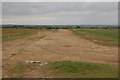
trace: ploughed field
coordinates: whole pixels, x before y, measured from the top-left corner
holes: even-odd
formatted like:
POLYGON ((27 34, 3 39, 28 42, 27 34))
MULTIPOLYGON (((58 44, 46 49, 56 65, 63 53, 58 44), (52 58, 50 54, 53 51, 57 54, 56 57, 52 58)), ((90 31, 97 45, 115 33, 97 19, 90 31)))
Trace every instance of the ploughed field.
POLYGON ((3 70, 3 78, 117 78, 118 76, 117 70, 118 58, 118 46, 117 48, 118 42, 118 34, 116 29, 111 30, 109 29, 106 30, 102 29, 72 29, 74 30, 60 29, 57 30, 53 29, 3 29, 2 32, 2 51, 3 55, 2 58, 3 66, 2 64, 3 70))

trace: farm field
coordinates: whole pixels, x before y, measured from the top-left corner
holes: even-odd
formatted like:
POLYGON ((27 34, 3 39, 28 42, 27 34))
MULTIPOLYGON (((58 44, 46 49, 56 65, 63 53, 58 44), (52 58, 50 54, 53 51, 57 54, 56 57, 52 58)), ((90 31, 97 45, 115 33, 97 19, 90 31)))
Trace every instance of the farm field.
POLYGON ((117 45, 118 39, 117 30, 113 31, 107 30, 98 30, 94 31, 90 29, 85 30, 81 29, 74 29, 73 32, 70 30, 65 29, 53 30, 54 29, 49 30, 39 29, 3 29, 2 36, 3 40, 2 45, 3 58, 2 56, 3 66, 3 78, 115 78, 119 77, 117 72, 118 70, 117 66, 118 62, 118 49, 117 45), (29 63, 29 61, 40 61, 40 63, 29 63))

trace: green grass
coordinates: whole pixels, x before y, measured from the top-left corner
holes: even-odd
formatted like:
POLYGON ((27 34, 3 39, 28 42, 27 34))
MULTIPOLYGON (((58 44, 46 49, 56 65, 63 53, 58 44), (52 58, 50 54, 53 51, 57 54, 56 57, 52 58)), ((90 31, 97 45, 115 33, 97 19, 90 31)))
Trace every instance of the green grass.
POLYGON ((47 70, 50 71, 52 76, 56 78, 116 78, 118 77, 117 70, 117 65, 100 64, 94 63, 81 62, 73 61, 58 61, 56 62, 52 62, 47 65, 45 66, 47 66, 47 70))
POLYGON ((15 73, 20 73, 24 72, 27 67, 27 66, 23 64, 19 64, 17 65, 11 70, 15 73))
POLYGON ((27 32, 23 33, 14 35, 12 35, 2 37, 2 40, 13 39, 11 38, 20 37, 31 35, 36 33, 38 32, 27 32))
MULTIPOLYGON (((38 33, 40 31, 57 31, 54 29, 39 29, 35 31, 35 29, 33 32, 30 28, 29 30, 31 30, 31 31, 27 32, 29 31, 25 32, 24 32, 25 29, 22 30, 24 31, 20 33, 18 34, 14 34, 0 37, 0 40, 6 41, 7 40, 14 40, 14 39, 23 37, 27 36, 38 33)), ((16 30, 16 29, 5 29, 4 30, 8 31, 6 30, 11 30, 12 33, 12 31, 12 30, 16 30)), ((2 34, 7 34, 5 32, 2 34)), ((14 33, 16 31, 13 31, 14 33)), ((18 28, 17 31, 18 30, 19 30, 18 28)))
POLYGON ((118 46, 118 37, 119 39, 118 34, 118 29, 106 29, 108 30, 102 29, 73 29, 75 30, 71 30, 78 35, 79 35, 84 38, 92 41, 98 44, 108 46, 118 46))
POLYGON ((19 63, 20 64, 18 64, 14 67, 13 67, 11 71, 13 72, 10 74, 13 74, 14 78, 22 78, 23 76, 23 74, 27 68, 27 65, 19 63))

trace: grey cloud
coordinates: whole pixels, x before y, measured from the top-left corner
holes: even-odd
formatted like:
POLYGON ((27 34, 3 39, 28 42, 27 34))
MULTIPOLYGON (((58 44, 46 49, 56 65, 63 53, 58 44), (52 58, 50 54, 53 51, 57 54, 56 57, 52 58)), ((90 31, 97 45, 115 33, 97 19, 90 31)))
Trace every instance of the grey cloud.
POLYGON ((31 23, 38 24, 117 24, 117 1, 116 3, 114 2, 4 2, 2 6, 3 22, 6 23, 10 23, 27 24, 31 23), (25 20, 22 20, 23 19, 25 20))

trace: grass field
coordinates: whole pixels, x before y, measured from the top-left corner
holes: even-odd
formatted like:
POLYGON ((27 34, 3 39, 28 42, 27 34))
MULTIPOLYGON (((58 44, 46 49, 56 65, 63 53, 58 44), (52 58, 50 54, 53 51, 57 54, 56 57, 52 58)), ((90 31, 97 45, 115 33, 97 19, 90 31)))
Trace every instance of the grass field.
MULTIPOLYGON (((17 64, 16 66, 12 68, 10 72, 12 72, 12 75, 13 73, 15 78, 21 78, 26 76, 22 75, 27 71, 30 71, 31 69, 36 70, 39 72, 40 72, 42 67, 43 72, 44 72, 46 73, 42 73, 48 76, 49 78, 49 76, 55 78, 117 78, 118 76, 118 72, 117 65, 107 64, 93 63, 87 62, 71 61, 56 61, 54 62, 50 62, 46 65, 39 66, 39 65, 32 64, 32 66, 22 63, 17 64)), ((34 72, 33 74, 35 74, 34 72)))
POLYGON ((52 62, 47 65, 47 68, 50 72, 53 72, 53 74, 51 73, 52 75, 53 76, 57 78, 117 78, 118 76, 117 70, 117 66, 115 65, 102 64, 94 63, 81 62, 73 61, 59 61, 55 62, 52 62))
POLYGON ((14 39, 23 37, 27 36, 38 33, 38 31, 48 31, 48 29, 12 29, 6 28, 8 29, 2 29, 2 40, 5 41, 14 39))
POLYGON ((118 37, 119 39, 118 34, 118 29, 75 29, 72 31, 84 38, 92 41, 98 44, 108 46, 118 46, 118 37))

